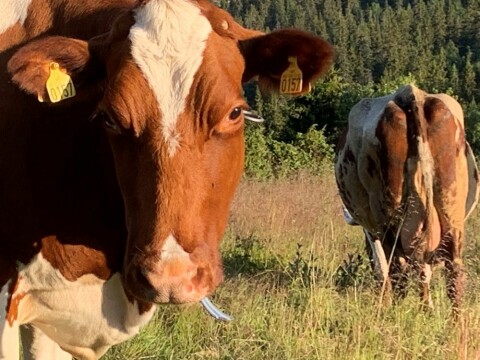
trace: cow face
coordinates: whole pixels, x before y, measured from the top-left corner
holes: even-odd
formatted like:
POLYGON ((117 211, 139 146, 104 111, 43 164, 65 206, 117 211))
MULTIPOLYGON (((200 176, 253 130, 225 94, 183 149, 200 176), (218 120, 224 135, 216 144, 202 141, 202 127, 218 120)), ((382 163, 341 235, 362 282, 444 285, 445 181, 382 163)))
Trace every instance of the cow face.
POLYGON ((56 106, 67 106, 70 101, 96 102, 95 116, 103 122, 111 144, 118 180, 124 201, 128 234, 123 273, 124 284, 129 293, 140 300, 159 303, 170 302, 179 303, 197 301, 213 291, 223 278, 219 246, 226 224, 229 206, 242 171, 244 155, 244 110, 248 108, 242 96, 242 82, 258 75, 260 85, 265 88, 278 88, 281 75, 289 66, 289 58, 296 57, 303 74, 304 89, 329 67, 332 54, 330 46, 323 40, 303 32, 292 30, 279 31, 268 35, 242 28, 226 13, 206 1, 170 0, 151 0, 120 16, 110 32, 88 42, 64 38, 47 38, 28 44, 16 53, 8 65, 13 79, 25 90, 47 100, 45 85, 52 62, 71 75, 77 87, 77 96, 56 106))

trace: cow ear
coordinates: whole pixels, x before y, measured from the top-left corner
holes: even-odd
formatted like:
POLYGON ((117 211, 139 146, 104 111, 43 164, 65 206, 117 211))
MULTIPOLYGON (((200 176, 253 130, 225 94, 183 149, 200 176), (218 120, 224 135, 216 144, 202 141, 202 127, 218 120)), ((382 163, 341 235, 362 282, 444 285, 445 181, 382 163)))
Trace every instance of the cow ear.
POLYGON ((308 92, 312 83, 319 77, 326 73, 332 63, 333 55, 333 50, 330 44, 321 38, 306 32, 290 29, 277 31, 245 40, 239 42, 241 51, 244 56, 246 65, 243 77, 244 82, 248 81, 258 75, 258 82, 261 89, 271 92, 279 92, 281 89, 281 80, 284 73, 293 66, 294 68, 293 72, 297 71, 296 67, 300 68, 302 79, 302 86, 295 92, 300 93, 308 92))
POLYGON ((99 83, 104 77, 103 67, 91 56, 88 43, 81 40, 56 36, 52 36, 33 41, 20 48, 11 58, 7 64, 7 68, 13 82, 26 92, 35 96, 42 102, 56 102, 71 97, 79 101, 98 95, 98 91, 91 91, 99 88, 99 83), (59 79, 65 83, 70 77, 71 83, 66 91, 67 96, 62 96, 54 100, 47 90, 47 83, 54 86, 59 79), (58 79, 51 80, 55 75, 58 79))

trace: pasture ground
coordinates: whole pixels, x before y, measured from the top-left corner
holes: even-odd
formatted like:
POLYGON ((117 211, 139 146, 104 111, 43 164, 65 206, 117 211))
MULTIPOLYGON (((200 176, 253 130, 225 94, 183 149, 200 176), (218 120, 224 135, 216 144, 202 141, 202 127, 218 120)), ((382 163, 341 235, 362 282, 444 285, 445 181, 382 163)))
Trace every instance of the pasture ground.
POLYGON ((223 245, 226 280, 213 298, 216 305, 235 317, 232 323, 217 322, 206 314, 199 305, 160 307, 154 320, 134 339, 111 349, 104 358, 108 360, 179 359, 291 360, 296 359, 348 360, 356 359, 453 359, 480 360, 480 214, 476 210, 468 222, 464 258, 469 277, 465 300, 459 321, 453 322, 449 316, 451 309, 446 293, 443 269, 436 269, 432 282, 435 310, 426 313, 420 306, 417 287, 412 282, 408 296, 389 307, 381 306, 378 289, 371 273, 364 248, 363 234, 359 228, 346 225, 341 214, 341 208, 333 175, 327 174, 320 177, 305 176, 294 180, 280 180, 264 183, 245 180, 238 190, 223 245))

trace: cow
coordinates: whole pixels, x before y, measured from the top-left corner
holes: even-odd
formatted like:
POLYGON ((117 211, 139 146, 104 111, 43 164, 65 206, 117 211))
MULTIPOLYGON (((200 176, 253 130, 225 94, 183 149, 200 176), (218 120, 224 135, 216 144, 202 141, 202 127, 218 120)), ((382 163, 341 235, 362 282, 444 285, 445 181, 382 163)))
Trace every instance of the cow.
POLYGON ((444 260, 447 272, 447 291, 455 312, 460 308, 463 291, 465 276, 462 260, 465 221, 477 203, 479 187, 477 166, 471 149, 465 138, 463 111, 459 103, 447 94, 429 94, 412 85, 405 85, 393 94, 381 97, 363 99, 351 109, 348 120, 348 128, 338 146, 335 164, 335 175, 340 195, 344 205, 347 222, 352 225, 361 225, 365 233, 367 248, 378 278, 384 283, 389 294, 392 287, 404 294, 404 281, 408 270, 412 269, 420 274, 422 301, 428 309, 433 306, 429 286, 432 274, 432 264, 444 260))
POLYGON ((242 27, 225 11, 205 0, 3 0, 0 5, 0 318, 0 359, 19 359, 19 332, 25 359, 99 359, 111 346, 134 336, 152 317, 157 304, 196 303, 212 293, 223 280, 223 272, 219 246, 226 224, 231 201, 243 170, 245 119, 254 119, 242 94, 242 83, 255 79, 263 90, 280 92, 285 73, 294 68, 293 93, 305 93, 317 78, 326 72, 332 61, 333 50, 326 41, 312 34, 293 29, 278 30, 267 34, 242 27))

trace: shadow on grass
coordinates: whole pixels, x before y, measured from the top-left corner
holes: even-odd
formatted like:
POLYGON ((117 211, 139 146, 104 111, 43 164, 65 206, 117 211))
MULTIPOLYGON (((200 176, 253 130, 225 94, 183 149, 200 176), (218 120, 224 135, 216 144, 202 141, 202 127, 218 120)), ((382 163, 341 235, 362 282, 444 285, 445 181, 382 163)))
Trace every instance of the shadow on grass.
POLYGON ((262 274, 268 272, 282 272, 283 268, 280 260, 268 252, 262 245, 262 241, 256 235, 252 234, 244 238, 239 235, 235 236, 235 244, 234 248, 223 255, 223 261, 226 278, 232 278, 244 275, 250 277, 262 274))

